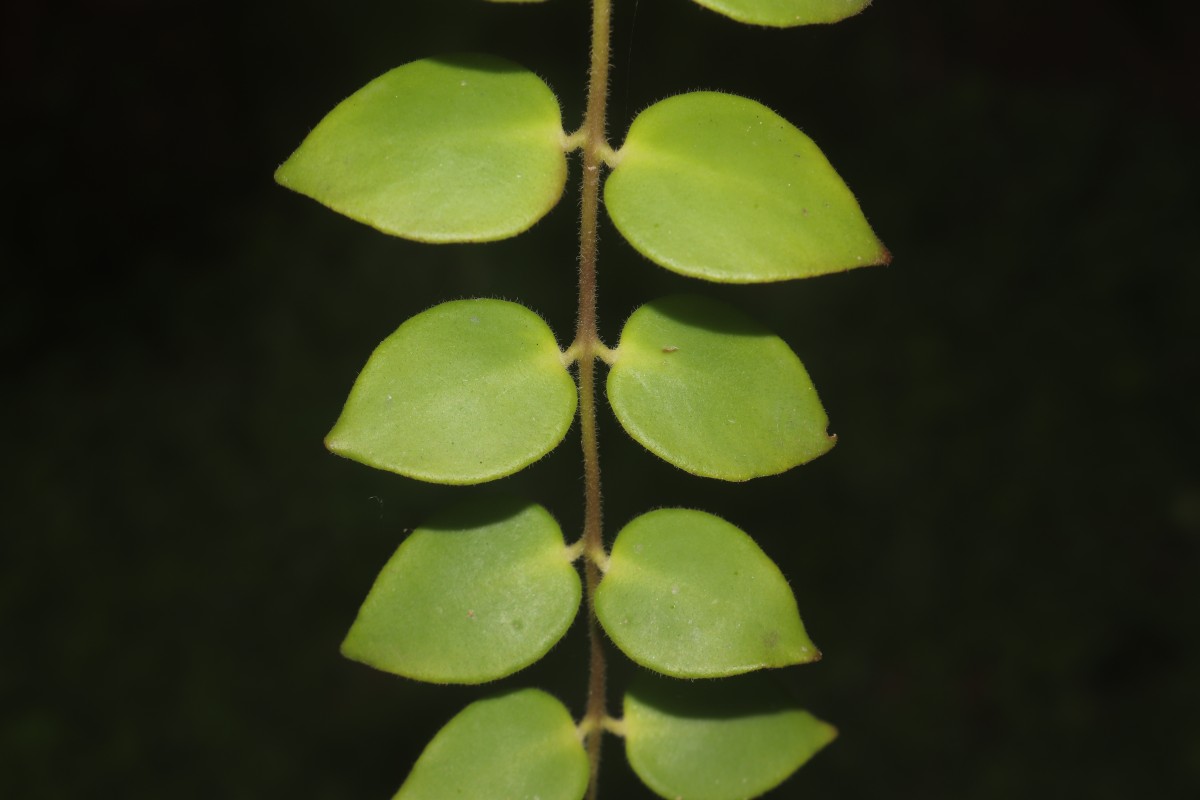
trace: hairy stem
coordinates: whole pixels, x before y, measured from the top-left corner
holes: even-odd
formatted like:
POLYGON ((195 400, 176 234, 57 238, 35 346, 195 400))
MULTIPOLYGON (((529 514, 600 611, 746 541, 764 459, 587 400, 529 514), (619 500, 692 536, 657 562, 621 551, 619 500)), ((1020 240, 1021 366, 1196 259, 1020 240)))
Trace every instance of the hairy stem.
POLYGON ((606 665, 603 641, 594 610, 594 595, 601 576, 599 564, 606 560, 602 529, 601 489, 595 406, 595 363, 600 347, 596 323, 597 291, 596 274, 600 172, 605 153, 609 151, 605 135, 605 123, 608 83, 611 9, 609 0, 593 0, 591 51, 587 106, 582 128, 583 173, 582 177, 578 310, 575 344, 578 349, 579 406, 585 479, 585 500, 583 536, 590 650, 588 695, 586 718, 594 723, 585 738, 590 767, 588 800, 596 799, 603 732, 602 722, 606 717, 606 665))

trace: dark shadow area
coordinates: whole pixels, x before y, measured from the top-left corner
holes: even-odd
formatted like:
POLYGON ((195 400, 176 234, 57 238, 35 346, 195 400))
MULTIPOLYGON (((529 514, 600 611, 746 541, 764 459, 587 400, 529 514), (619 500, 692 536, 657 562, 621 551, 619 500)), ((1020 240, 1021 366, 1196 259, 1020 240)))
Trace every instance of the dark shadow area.
POLYGON ((737 309, 725 304, 700 295, 675 295, 652 301, 654 309, 663 315, 685 326, 731 336, 752 337, 770 336, 770 332, 737 309))
POLYGON ((687 681, 668 679, 646 670, 639 670, 629 689, 629 695, 638 702, 668 716, 692 719, 732 719, 773 714, 802 707, 790 697, 787 687, 781 684, 770 671, 754 673, 717 680, 687 681))
POLYGON ((479 72, 486 72, 496 74, 516 73, 524 71, 525 67, 513 61, 482 53, 454 53, 452 54, 440 54, 430 57, 431 60, 447 66, 479 72))
POLYGON ((520 514, 530 506, 528 501, 513 497, 494 493, 490 496, 476 498, 470 502, 457 503, 452 507, 440 511, 421 524, 422 528, 444 532, 454 532, 486 527, 502 523, 520 514))

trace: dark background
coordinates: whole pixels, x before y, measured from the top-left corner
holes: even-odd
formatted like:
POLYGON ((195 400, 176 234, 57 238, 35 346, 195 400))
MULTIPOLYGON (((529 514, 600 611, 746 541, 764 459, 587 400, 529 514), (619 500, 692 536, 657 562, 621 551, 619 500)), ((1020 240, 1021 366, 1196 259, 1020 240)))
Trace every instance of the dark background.
MULTIPOLYGON (((787 339, 809 366, 841 441, 831 454, 783 476, 733 486, 679 474, 629 442, 604 411, 602 437, 609 532, 653 505, 698 505, 749 529, 789 576, 823 662, 779 674, 810 710, 840 726, 841 738, 776 795, 854 798, 1200 797, 1197 623, 1200 531, 1196 226, 1198 165, 1197 15, 1186 2, 879 2, 860 17, 834 26, 781 31, 746 28, 681 0, 616 1, 611 116, 614 145, 634 113, 664 95, 703 87, 738 92, 770 105, 814 137, 852 188, 895 258, 893 265, 784 285, 720 287, 681 278, 641 260, 609 229, 602 243, 601 319, 608 343, 636 305, 669 292, 700 291, 744 308, 787 339)), ((485 689, 429 687, 343 661, 336 649, 374 575, 407 530, 439 506, 500 489, 546 503, 572 537, 580 518, 577 440, 500 486, 454 489, 421 485, 327 455, 320 443, 369 350, 408 316, 445 299, 474 295, 519 299, 545 315, 564 342, 573 326, 576 189, 527 235, 493 245, 433 247, 389 239, 273 185, 270 174, 332 105, 387 68, 441 51, 480 50, 517 59, 546 78, 562 99, 567 127, 581 119, 588 11, 576 0, 517 8, 462 0, 324 3, 112 2, 7 4, 0 17, 3 64, 2 306, 4 470, 0 487, 0 796, 7 798, 389 798, 437 727, 485 689)), ((543 662, 504 683, 542 685, 581 710, 585 640, 576 629, 543 662)), ((617 740, 608 740, 607 797, 635 797, 617 740)))

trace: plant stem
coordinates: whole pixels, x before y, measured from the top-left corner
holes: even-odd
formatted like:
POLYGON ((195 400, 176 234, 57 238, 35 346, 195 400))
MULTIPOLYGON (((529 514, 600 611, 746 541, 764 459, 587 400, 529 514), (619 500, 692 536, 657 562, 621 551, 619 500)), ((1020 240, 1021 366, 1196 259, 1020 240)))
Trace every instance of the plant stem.
POLYGON ((595 361, 598 353, 596 264, 597 258, 600 169, 607 147, 605 122, 608 85, 611 9, 609 0, 593 0, 591 51, 587 104, 583 125, 583 167, 581 207, 578 312, 575 344, 579 349, 578 372, 580 399, 579 407, 585 479, 585 502, 583 535, 590 649, 588 694, 586 718, 594 723, 585 739, 590 766, 588 799, 597 798, 599 768, 606 710, 606 665, 603 640, 594 610, 595 590, 601 576, 599 564, 605 560, 602 520, 600 471, 595 406, 595 361))

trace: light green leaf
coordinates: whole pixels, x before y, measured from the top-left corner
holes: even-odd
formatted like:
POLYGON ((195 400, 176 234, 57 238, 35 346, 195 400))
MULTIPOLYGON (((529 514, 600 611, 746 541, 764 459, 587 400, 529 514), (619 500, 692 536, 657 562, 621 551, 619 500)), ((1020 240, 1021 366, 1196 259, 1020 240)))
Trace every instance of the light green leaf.
POLYGON ((392 235, 430 242, 486 241, 507 238, 528 229, 555 205, 567 179, 560 108, 552 92, 536 75, 507 60, 482 55, 455 55, 416 61, 386 73, 345 100, 327 115, 276 173, 276 181, 343 214, 392 235))
POLYGON ((737 481, 783 472, 829 451, 836 439, 826 434, 828 419, 803 364, 785 343, 730 306, 700 297, 676 296, 653 301, 637 310, 626 323, 607 381, 608 399, 620 423, 632 437, 666 461, 697 475, 737 481))
POLYGON ((643 676, 625 696, 624 717, 627 757, 636 774, 655 792, 670 800, 746 800, 773 789, 837 736, 836 729, 798 708, 759 675, 717 682, 687 683, 643 676))
POLYGON ((412 532, 388 562, 376 580, 341 648, 344 656, 405 677, 437 683, 478 683, 502 678, 527 666, 543 656, 565 633, 580 606, 581 588, 578 574, 567 555, 561 531, 549 513, 539 505, 510 501, 493 501, 479 507, 445 513, 412 532))
POLYGON ((605 186, 605 203, 614 224, 640 253, 674 272, 718 282, 751 283, 803 278, 888 262, 891 257, 873 233, 853 196, 815 144, 795 127, 763 105, 745 98, 710 91, 675 96, 651 106, 635 119, 605 186))
POLYGON ((819 660, 820 654, 807 635, 790 588, 778 568, 745 532, 716 516, 695 510, 662 509, 639 516, 623 528, 614 542, 610 563, 594 597, 597 617, 614 643, 635 662, 667 675, 689 678, 728 676, 768 667, 779 667, 819 660))
POLYGON ((471 800, 475 798, 539 798, 543 800, 581 800, 586 790, 589 773, 588 760, 567 709, 558 700, 539 690, 527 689, 472 703, 442 728, 422 753, 394 800, 471 800))
POLYGON ((376 349, 354 385, 341 416, 325 440, 329 450, 368 465, 426 481, 450 484, 479 483, 512 474, 546 454, 562 440, 574 417, 578 390, 563 363, 552 332, 541 318, 522 306, 501 300, 481 299, 443 303, 408 320, 376 349))
POLYGON ((782 28, 811 24, 836 22, 859 13, 869 5, 872 0, 694 0, 699 4, 740 22, 782 28))

